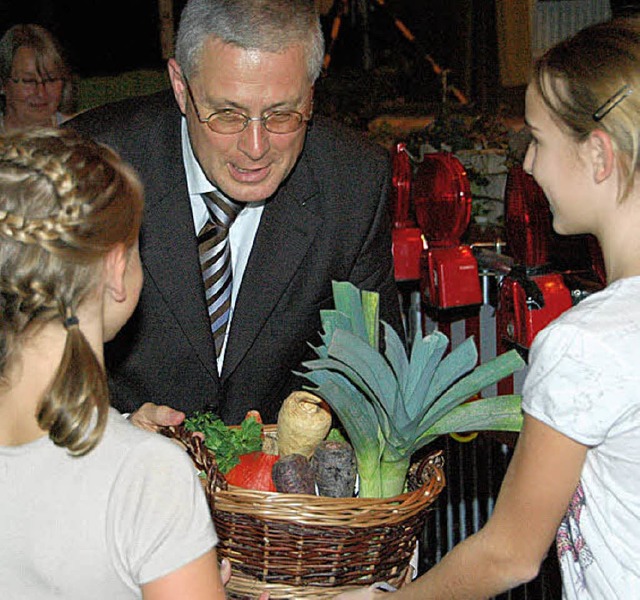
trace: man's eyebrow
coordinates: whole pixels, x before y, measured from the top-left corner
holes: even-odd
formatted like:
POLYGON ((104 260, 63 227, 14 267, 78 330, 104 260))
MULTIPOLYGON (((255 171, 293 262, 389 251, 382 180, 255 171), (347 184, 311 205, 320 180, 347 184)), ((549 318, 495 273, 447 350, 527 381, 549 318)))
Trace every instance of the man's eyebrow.
MULTIPOLYGON (((223 98, 219 98, 217 99, 212 99, 204 100, 205 105, 216 110, 216 107, 220 107, 229 108, 244 112, 248 112, 248 108, 234 101, 223 98)), ((295 107, 302 103, 304 97, 295 99, 277 102, 265 109, 263 112, 267 112, 277 110, 284 108, 287 110, 291 107, 295 107)))

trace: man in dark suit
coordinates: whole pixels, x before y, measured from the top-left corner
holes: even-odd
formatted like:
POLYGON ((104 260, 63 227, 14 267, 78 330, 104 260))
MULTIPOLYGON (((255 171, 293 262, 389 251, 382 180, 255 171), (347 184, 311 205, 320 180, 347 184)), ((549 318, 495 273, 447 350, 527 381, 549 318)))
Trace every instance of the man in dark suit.
POLYGON ((182 13, 175 56, 168 64, 173 96, 167 92, 105 106, 80 115, 67 124, 112 146, 139 171, 145 186, 146 203, 140 246, 146 277, 138 309, 119 337, 107 347, 107 364, 112 378, 113 404, 123 412, 134 412, 139 424, 173 423, 195 410, 214 410, 228 423, 238 423, 250 408, 259 410, 265 422, 275 422, 280 404, 290 392, 306 383, 294 374, 302 361, 313 356, 308 343, 318 343, 319 310, 333 307, 331 280, 349 280, 360 288, 380 292, 382 318, 402 331, 392 263, 388 193, 391 176, 387 154, 361 137, 312 114, 313 85, 321 68, 325 45, 313 0, 190 0, 182 13), (232 265, 231 312, 226 315, 221 347, 216 351, 213 309, 205 301, 206 276, 201 271, 198 236, 208 219, 213 196, 241 210, 227 233, 232 265))

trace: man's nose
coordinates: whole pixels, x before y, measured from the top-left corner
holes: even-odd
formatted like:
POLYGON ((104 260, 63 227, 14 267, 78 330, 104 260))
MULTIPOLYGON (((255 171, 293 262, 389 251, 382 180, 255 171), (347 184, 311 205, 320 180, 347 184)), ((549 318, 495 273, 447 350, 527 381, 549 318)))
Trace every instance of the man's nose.
POLYGON ((269 133, 264 126, 263 121, 257 119, 248 122, 247 127, 239 134, 240 138, 238 146, 240 150, 253 160, 258 160, 264 156, 270 149, 269 137, 269 133))

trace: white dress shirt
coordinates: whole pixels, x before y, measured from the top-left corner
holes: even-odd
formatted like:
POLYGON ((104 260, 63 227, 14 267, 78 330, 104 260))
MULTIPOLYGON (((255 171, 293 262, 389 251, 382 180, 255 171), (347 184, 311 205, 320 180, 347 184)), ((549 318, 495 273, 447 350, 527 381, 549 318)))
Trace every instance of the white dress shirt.
MULTIPOLYGON (((218 373, 222 371, 223 360, 237 296, 248 259, 264 207, 264 202, 252 202, 246 204, 230 227, 229 234, 229 239, 233 277, 232 282, 231 307, 229 322, 220 354, 217 359, 218 373)), ((209 181, 195 157, 190 143, 186 121, 183 116, 182 121, 182 152, 193 217, 196 237, 209 218, 209 214, 201 195, 216 190, 215 186, 209 181)))

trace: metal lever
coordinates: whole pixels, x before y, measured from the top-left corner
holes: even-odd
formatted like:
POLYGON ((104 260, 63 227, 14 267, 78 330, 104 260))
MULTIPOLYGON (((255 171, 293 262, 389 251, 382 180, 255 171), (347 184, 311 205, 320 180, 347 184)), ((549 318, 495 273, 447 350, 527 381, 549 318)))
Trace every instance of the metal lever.
POLYGON ((536 282, 529 277, 527 267, 520 265, 514 264, 514 260, 510 257, 496 252, 484 249, 479 249, 474 252, 477 260, 479 269, 489 270, 510 278, 514 280, 521 285, 525 293, 527 307, 531 310, 537 310, 544 307, 545 303, 543 294, 536 282))

